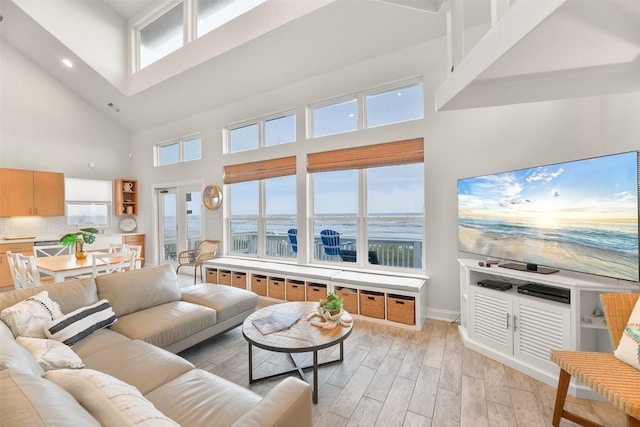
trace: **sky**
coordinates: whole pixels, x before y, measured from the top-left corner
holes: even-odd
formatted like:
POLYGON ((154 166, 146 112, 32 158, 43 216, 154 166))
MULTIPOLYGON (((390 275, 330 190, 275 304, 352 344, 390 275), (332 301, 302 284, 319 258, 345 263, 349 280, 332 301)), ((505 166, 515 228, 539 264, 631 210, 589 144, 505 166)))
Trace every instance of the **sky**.
POLYGON ((532 216, 542 219, 551 216, 555 219, 574 219, 590 221, 613 221, 628 220, 636 221, 638 216, 638 156, 636 152, 631 152, 576 161, 458 180, 460 217, 474 216, 484 218, 488 217, 521 218, 532 216))

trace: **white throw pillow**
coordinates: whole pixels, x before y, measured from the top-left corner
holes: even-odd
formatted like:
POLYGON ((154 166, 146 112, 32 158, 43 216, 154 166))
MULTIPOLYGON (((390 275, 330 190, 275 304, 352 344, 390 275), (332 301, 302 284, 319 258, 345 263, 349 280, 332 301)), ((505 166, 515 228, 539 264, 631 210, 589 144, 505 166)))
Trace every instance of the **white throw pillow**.
POLYGON ((137 388, 107 374, 91 369, 83 369, 79 370, 61 370, 46 372, 45 377, 59 385, 68 392, 104 426, 159 427, 169 426, 173 427, 180 426, 176 422, 165 416, 149 401, 143 396, 137 388))
POLYGON ((54 340, 25 337, 17 337, 16 342, 28 350, 45 371, 64 368, 73 368, 75 369, 82 368, 84 365, 81 359, 71 348, 64 344, 54 340))
POLYGON ((44 325, 49 321, 54 320, 63 315, 58 304, 50 299, 47 291, 43 291, 35 295, 10 307, 6 308, 0 312, 0 317, 11 329, 15 337, 20 336, 38 338, 46 338, 44 331, 44 325))
POLYGON ((617 358, 635 368, 640 370, 640 297, 635 305, 626 327, 621 338, 618 346, 614 353, 617 358))
POLYGON ((47 323, 44 328, 45 336, 71 346, 96 331, 109 326, 116 321, 115 315, 108 301, 104 299, 91 305, 80 308, 47 323))

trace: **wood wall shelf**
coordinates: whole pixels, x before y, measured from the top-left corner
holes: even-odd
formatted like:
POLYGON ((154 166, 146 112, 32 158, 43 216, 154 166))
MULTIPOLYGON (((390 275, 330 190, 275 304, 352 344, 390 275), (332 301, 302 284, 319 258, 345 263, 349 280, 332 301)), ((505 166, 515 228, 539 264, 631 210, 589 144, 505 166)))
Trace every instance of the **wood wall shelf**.
POLYGON ((115 216, 134 216, 138 215, 138 180, 132 179, 121 178, 114 181, 115 203, 115 216))

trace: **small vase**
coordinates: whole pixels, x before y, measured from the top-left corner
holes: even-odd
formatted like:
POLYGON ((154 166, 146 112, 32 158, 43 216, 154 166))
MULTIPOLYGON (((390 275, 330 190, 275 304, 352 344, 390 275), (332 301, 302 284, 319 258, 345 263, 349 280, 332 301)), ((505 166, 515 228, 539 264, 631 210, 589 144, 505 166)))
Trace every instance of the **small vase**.
POLYGON ((88 255, 87 252, 83 251, 79 251, 81 252, 76 252, 75 255, 76 259, 86 259, 88 255))

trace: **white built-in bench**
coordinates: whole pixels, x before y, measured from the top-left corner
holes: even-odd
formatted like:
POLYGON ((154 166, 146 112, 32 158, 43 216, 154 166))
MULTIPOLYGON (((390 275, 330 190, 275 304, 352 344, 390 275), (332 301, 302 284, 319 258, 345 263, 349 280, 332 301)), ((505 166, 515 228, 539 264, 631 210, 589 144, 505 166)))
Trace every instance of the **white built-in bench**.
POLYGON ((400 274, 362 272, 320 267, 297 265, 267 261, 222 257, 204 262, 207 282, 224 284, 250 290, 267 299, 279 301, 317 301, 331 292, 338 294, 344 301, 345 310, 356 316, 362 316, 367 319, 393 323, 398 326, 409 326, 421 331, 426 314, 426 277, 405 276, 400 274))

